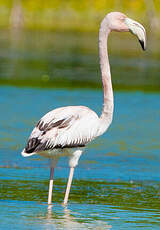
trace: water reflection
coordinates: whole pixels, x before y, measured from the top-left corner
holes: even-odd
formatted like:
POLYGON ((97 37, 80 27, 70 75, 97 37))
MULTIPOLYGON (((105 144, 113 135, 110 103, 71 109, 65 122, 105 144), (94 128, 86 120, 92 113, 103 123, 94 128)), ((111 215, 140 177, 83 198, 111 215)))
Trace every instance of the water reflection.
POLYGON ((43 218, 45 223, 46 228, 44 229, 49 230, 51 226, 55 226, 56 229, 76 230, 85 229, 89 229, 94 227, 94 229, 104 229, 108 230, 112 228, 112 226, 107 224, 107 222, 102 220, 94 219, 96 220, 90 218, 89 216, 87 217, 78 212, 78 210, 75 212, 74 212, 66 207, 63 207, 62 205, 61 214, 57 213, 56 206, 52 205, 49 205, 47 211, 46 218, 47 219, 43 218))
POLYGON ((46 208, 48 207, 45 203, 41 204, 33 202, 7 201, 0 201, 1 208, 0 211, 1 220, 0 218, 1 229, 19 229, 23 230, 30 229, 44 229, 48 230, 59 229, 95 229, 99 230, 108 229, 119 229, 119 225, 123 229, 154 229, 159 229, 159 219, 160 215, 159 211, 152 209, 148 210, 143 208, 139 208, 134 210, 122 209, 117 206, 109 205, 98 205, 76 204, 70 203, 69 207, 65 211, 63 206, 56 204, 49 210, 46 208))
POLYGON ((117 229, 122 225, 122 229, 133 229, 138 228, 145 229, 154 227, 159 229, 160 189, 159 164, 160 164, 159 143, 160 94, 153 93, 123 92, 119 92, 115 93, 115 108, 114 119, 112 125, 107 133, 96 140, 89 145, 76 168, 69 201, 69 205, 66 211, 60 204, 63 200, 68 172, 66 159, 60 159, 57 169, 55 171, 55 180, 53 194, 53 199, 54 205, 49 211, 46 204, 48 193, 49 169, 47 160, 38 158, 32 158, 23 159, 20 153, 24 146, 24 140, 26 140, 36 121, 45 113, 59 106, 64 106, 70 104, 75 105, 80 104, 85 105, 100 113, 102 104, 101 95, 101 91, 89 90, 74 90, 72 91, 63 89, 43 90, 30 88, 0 87, 1 95, 0 100, 1 104, 0 143, 1 147, 0 152, 0 176, 1 182, 0 187, 1 205, 0 214, 0 225, 2 229, 7 229, 6 223, 14 229, 26 230, 29 222, 32 229, 63 229, 72 226, 81 229, 93 228, 102 229, 110 228, 117 229), (1 223, 4 220, 5 226, 1 223))

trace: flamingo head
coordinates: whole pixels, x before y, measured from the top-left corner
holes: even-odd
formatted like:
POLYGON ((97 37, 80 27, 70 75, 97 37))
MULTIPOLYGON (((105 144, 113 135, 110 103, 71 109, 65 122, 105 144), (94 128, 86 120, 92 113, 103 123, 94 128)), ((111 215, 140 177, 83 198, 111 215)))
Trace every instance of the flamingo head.
POLYGON ((146 48, 146 33, 144 28, 141 24, 136 21, 132 20, 122 13, 118 12, 112 12, 108 14, 107 14, 106 18, 108 23, 108 27, 109 27, 111 31, 126 32, 130 32, 136 36, 137 36, 138 39, 140 43, 143 50, 147 49, 146 48))

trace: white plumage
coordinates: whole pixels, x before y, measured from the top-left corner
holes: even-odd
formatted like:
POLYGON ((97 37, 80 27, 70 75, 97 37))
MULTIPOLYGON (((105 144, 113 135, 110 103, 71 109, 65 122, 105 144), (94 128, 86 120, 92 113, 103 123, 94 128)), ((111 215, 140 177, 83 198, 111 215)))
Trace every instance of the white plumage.
MULTIPOLYGON (((44 156, 50 156, 50 150, 58 149, 59 152, 66 148, 79 147, 83 147, 93 139, 101 134, 100 124, 100 120, 96 113, 87 107, 83 106, 69 106, 65 107, 58 108, 49 112, 41 118, 37 125, 33 130, 27 142, 31 144, 23 150, 22 155, 26 157, 38 153, 43 153, 44 156), (34 139, 33 143, 30 142, 34 139)), ((55 153, 53 150, 53 155, 55 153)))
POLYGON ((77 165, 84 148, 88 143, 98 136, 103 134, 108 128, 112 121, 114 104, 113 101, 113 94, 109 61, 108 57, 107 42, 108 36, 111 31, 130 31, 137 36, 143 49, 145 50, 146 42, 146 36, 144 27, 140 24, 128 18, 124 14, 117 12, 113 12, 106 15, 106 17, 102 20, 99 32, 99 46, 100 66, 102 78, 104 98, 104 102, 101 116, 99 118, 95 112, 84 106, 71 106, 58 108, 44 115, 33 130, 30 136, 27 144, 25 148, 22 152, 23 157, 30 156, 36 154, 51 158, 52 159, 48 201, 48 204, 51 204, 52 196, 53 176, 53 172, 59 157, 65 155, 69 156, 70 173, 64 200, 64 204, 67 203, 72 180, 74 169, 77 165))

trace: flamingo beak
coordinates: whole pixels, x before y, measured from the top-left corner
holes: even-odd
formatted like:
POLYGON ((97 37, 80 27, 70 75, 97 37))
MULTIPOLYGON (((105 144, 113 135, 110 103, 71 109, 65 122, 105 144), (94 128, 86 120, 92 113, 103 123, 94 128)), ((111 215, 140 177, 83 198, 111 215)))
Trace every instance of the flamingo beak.
POLYGON ((131 33, 137 36, 143 50, 146 50, 146 32, 143 26, 139 23, 129 18, 126 18, 125 20, 125 24, 126 24, 128 28, 131 33))

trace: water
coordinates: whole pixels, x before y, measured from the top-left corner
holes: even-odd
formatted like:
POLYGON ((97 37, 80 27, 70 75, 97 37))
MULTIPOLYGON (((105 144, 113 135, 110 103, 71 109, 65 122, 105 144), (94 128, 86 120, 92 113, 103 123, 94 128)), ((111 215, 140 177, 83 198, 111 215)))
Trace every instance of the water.
POLYGON ((114 118, 111 126, 105 134, 89 144, 81 158, 75 172, 68 205, 66 208, 62 204, 69 171, 67 158, 61 158, 55 171, 55 178, 53 194, 53 205, 49 210, 47 205, 49 170, 49 163, 46 159, 37 157, 23 158, 20 154, 32 129, 37 121, 47 112, 59 106, 76 105, 84 105, 89 107, 100 114, 102 106, 102 96, 98 61, 97 34, 41 32, 33 31, 21 31, 17 32, 4 30, 0 34, 0 104, 1 108, 0 121, 0 229, 18 229, 22 230, 29 229, 119 229, 160 229, 160 183, 159 168, 160 160, 159 149, 160 97, 159 90, 160 86, 159 75, 159 40, 148 39, 148 51, 143 54, 137 41, 130 35, 119 35, 113 34, 109 41, 110 58, 114 87, 115 103, 114 118))
POLYGON ((0 86, 1 95, 0 102, 1 106, 0 143, 0 177, 1 181, 0 222, 1 229, 96 229, 159 229, 160 209, 160 188, 159 165, 160 161, 159 150, 159 139, 160 95, 156 93, 128 92, 115 92, 115 109, 113 122, 107 133, 90 144, 81 158, 78 167, 76 168, 72 187, 68 207, 64 208, 61 204, 63 200, 67 178, 69 171, 66 157, 61 159, 55 172, 55 180, 53 196, 53 201, 54 205, 49 210, 47 204, 49 169, 49 162, 45 159, 36 157, 28 158, 23 158, 20 153, 24 146, 30 132, 35 123, 46 112, 59 106, 72 105, 85 105, 100 113, 102 104, 102 93, 98 90, 88 90, 46 89, 20 88, 5 86, 0 86))

